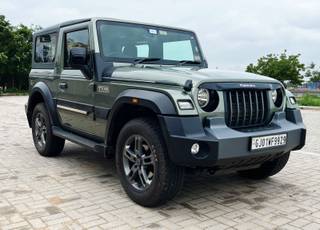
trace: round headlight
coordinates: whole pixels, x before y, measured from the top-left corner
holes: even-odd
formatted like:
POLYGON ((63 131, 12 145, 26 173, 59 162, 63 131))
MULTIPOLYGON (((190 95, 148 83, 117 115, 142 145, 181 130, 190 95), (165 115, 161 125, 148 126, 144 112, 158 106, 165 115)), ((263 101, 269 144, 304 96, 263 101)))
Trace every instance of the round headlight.
POLYGON ((205 108, 208 104, 210 99, 210 94, 208 90, 206 89, 199 89, 197 96, 197 99, 199 104, 201 108, 205 108))
POLYGON ((271 91, 271 94, 273 102, 276 107, 281 107, 281 106, 283 102, 283 92, 282 88, 277 88, 279 89, 275 89, 271 91))
POLYGON ((203 111, 208 112, 213 112, 217 107, 219 103, 219 96, 216 90, 211 90, 200 88, 202 89, 199 89, 197 97, 199 106, 200 106, 203 111))
POLYGON ((271 93, 273 102, 275 103, 275 102, 277 98, 277 90, 272 90, 272 92, 271 93))

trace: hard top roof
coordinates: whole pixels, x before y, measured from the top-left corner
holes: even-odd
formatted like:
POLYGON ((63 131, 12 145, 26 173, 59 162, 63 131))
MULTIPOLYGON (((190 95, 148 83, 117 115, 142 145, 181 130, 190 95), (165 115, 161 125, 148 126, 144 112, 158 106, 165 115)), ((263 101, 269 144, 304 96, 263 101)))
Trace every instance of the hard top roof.
POLYGON ((87 22, 91 20, 90 18, 87 18, 83 19, 79 19, 66 21, 49 27, 47 27, 38 31, 34 33, 35 35, 38 34, 50 33, 56 31, 57 31, 62 27, 68 26, 71 25, 78 24, 83 22, 87 22))
POLYGON ((64 27, 81 23, 85 22, 101 20, 111 21, 118 22, 131 23, 144 25, 156 27, 161 27, 174 29, 188 31, 192 32, 192 31, 187 29, 169 26, 146 23, 134 21, 124 20, 111 18, 99 17, 96 17, 92 18, 87 18, 72 20, 67 21, 48 27, 34 33, 36 35, 58 31, 60 28, 64 27))

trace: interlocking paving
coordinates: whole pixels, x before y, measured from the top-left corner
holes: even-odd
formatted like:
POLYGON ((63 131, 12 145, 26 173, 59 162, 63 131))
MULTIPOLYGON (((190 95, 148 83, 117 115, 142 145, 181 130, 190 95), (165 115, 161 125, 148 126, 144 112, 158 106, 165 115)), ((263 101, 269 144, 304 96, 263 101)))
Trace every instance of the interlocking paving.
POLYGON ((145 208, 135 204, 127 197, 121 187, 115 171, 114 160, 105 159, 101 156, 71 143, 67 143, 64 152, 60 157, 52 158, 45 158, 38 155, 32 143, 31 131, 28 127, 23 107, 28 97, 0 97, 0 229, 109 229, 113 228, 122 229, 177 229, 181 228, 190 229, 320 229, 320 145, 318 140, 320 129, 320 111, 303 110, 303 116, 308 127, 307 146, 301 151, 292 153, 290 160, 286 168, 279 174, 264 181, 252 181, 239 178, 236 173, 220 174, 214 176, 198 175, 187 176, 183 190, 175 199, 162 207, 154 208, 145 208))

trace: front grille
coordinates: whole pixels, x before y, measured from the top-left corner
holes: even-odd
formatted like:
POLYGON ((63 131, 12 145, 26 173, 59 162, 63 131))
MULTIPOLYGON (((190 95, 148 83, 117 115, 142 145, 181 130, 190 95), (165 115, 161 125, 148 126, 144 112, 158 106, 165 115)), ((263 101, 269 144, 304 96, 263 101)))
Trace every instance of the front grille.
POLYGON ((267 92, 266 90, 251 90, 245 89, 247 90, 230 90, 225 92, 226 104, 226 123, 228 127, 235 128, 240 128, 261 126, 265 125, 269 116, 267 92))

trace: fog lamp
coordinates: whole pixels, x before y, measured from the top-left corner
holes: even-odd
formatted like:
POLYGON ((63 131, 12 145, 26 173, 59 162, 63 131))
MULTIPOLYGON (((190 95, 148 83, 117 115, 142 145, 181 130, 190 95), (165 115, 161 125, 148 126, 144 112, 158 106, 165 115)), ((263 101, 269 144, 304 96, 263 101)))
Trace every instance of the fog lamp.
POLYGON ((199 152, 200 148, 199 144, 198 143, 194 143, 191 148, 191 154, 195 155, 196 154, 199 152))

